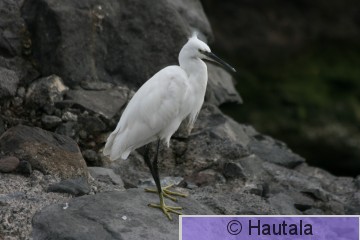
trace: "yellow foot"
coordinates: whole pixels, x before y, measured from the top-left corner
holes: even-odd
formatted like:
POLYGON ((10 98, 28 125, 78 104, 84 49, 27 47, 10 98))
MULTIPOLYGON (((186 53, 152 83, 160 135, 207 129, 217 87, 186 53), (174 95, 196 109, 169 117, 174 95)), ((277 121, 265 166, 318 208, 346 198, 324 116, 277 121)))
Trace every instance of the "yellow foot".
MULTIPOLYGON (((174 192, 167 189, 171 188, 174 184, 172 184, 168 186, 162 188, 162 193, 164 197, 171 199, 171 200, 176 202, 177 200, 177 199, 169 195, 179 196, 182 197, 187 197, 187 195, 182 193, 176 192, 174 192)), ((158 193, 159 192, 155 189, 153 189, 145 188, 145 191, 148 192, 154 193, 158 193)))
POLYGON ((162 201, 160 201, 160 204, 152 204, 152 203, 148 205, 149 207, 158 208, 162 210, 164 214, 168 217, 169 220, 172 220, 170 213, 174 213, 179 215, 183 214, 180 212, 176 210, 182 210, 182 207, 175 207, 164 205, 166 204, 162 201))

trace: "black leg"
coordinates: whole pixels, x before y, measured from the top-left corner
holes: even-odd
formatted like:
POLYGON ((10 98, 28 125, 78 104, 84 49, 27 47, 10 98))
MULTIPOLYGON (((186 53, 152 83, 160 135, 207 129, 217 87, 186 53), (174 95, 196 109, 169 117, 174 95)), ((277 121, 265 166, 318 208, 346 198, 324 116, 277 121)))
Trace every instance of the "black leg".
POLYGON ((160 144, 160 138, 157 143, 157 148, 153 163, 152 163, 153 177, 156 184, 157 189, 159 193, 159 195, 162 191, 160 181, 158 167, 158 155, 160 144))
POLYGON ((151 163, 150 157, 149 154, 150 144, 148 144, 145 146, 144 157, 143 155, 144 159, 144 160, 150 171, 152 176, 154 177, 153 170, 151 163))
POLYGON ((158 140, 157 145, 157 150, 154 159, 155 160, 151 163, 150 155, 149 154, 150 144, 146 145, 145 148, 144 156, 144 160, 149 169, 154 180, 159 194, 162 191, 160 181, 158 170, 158 155, 160 143, 160 140, 158 140))

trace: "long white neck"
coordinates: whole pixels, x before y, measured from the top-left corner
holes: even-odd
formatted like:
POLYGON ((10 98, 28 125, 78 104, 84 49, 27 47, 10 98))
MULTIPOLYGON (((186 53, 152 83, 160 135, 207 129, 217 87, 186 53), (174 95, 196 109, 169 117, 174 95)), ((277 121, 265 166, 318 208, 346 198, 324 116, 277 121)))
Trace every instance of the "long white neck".
POLYGON ((188 77, 189 91, 190 89, 191 93, 188 100, 190 105, 188 111, 190 121, 189 122, 190 129, 195 121, 204 101, 205 94, 208 80, 207 67, 205 63, 199 58, 195 57, 190 57, 183 48, 179 55, 179 63, 181 68, 187 73, 188 77))
POLYGON ((204 96, 207 84, 208 78, 207 71, 207 67, 206 65, 200 58, 196 57, 191 57, 190 53, 186 49, 182 49, 180 52, 179 57, 179 62, 180 66, 187 74, 191 85, 194 86, 194 90, 199 93, 201 92, 204 96))

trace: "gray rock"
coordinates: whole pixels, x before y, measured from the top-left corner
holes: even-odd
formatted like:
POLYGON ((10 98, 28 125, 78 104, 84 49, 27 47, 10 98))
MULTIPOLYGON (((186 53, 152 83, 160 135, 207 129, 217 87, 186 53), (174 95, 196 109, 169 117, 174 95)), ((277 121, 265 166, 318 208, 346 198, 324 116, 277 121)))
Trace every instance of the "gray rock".
POLYGON ((273 214, 279 214, 279 212, 265 200, 259 196, 251 194, 241 193, 235 192, 233 187, 232 191, 223 191, 220 186, 217 188, 212 188, 208 186, 204 188, 198 188, 194 191, 191 192, 191 196, 193 197, 201 203, 207 206, 217 214, 226 215, 246 215, 259 214, 264 215, 273 214))
POLYGON ((29 176, 33 171, 31 165, 28 161, 24 160, 22 160, 22 162, 21 160, 17 169, 17 173, 18 172, 26 176, 29 176))
POLYGON ((15 171, 17 167, 18 167, 20 162, 18 158, 11 156, 8 156, 0 158, 0 172, 5 172, 3 173, 11 172, 15 171))
POLYGON ((355 180, 355 185, 360 191, 360 175, 359 175, 355 178, 354 182, 355 180))
POLYGON ((239 94, 234 86, 234 80, 232 76, 227 72, 220 67, 212 64, 207 64, 208 68, 208 83, 207 90, 205 100, 210 103, 218 106, 222 104, 230 102, 233 103, 241 103, 243 102, 239 94))
POLYGON ((42 124, 45 129, 52 129, 58 126, 62 121, 62 119, 56 116, 50 115, 43 115, 41 119, 42 124))
POLYGON ((86 90, 106 90, 114 87, 114 85, 110 83, 101 82, 97 81, 97 82, 94 81, 90 82, 86 81, 82 81, 80 84, 81 87, 86 90))
MULTIPOLYGON (((141 189, 131 189, 123 192, 112 192, 102 193, 91 196, 85 196, 72 199, 68 204, 68 208, 64 209, 62 205, 54 205, 44 208, 36 214, 33 219, 33 232, 32 237, 39 240, 46 239, 60 240, 61 239, 85 239, 89 240, 96 239, 162 239, 167 240, 174 239, 178 239, 178 217, 173 214, 173 221, 169 221, 161 211, 151 208, 146 205, 150 202, 159 202, 157 194, 146 193, 141 189)), ((166 200, 167 204, 172 205, 179 205, 183 207, 183 214, 214 214, 208 208, 189 198, 179 198, 176 204, 166 200)))
POLYGON ((23 40, 25 43, 25 39, 22 33, 24 30, 24 21, 21 17, 20 10, 21 5, 19 1, 3 0, 0 4, 0 29, 2 29, 0 36, 0 55, 4 56, 8 58, 16 56, 21 56, 22 52, 23 44, 23 40))
POLYGON ((223 170, 223 175, 228 178, 246 178, 246 174, 244 173, 244 169, 241 165, 240 163, 232 162, 225 162, 223 165, 222 172, 223 170))
POLYGON ((64 123, 63 123, 58 126, 55 131, 57 133, 68 137, 73 138, 75 137, 79 128, 79 124, 76 122, 69 121, 64 123))
POLYGON ((79 116, 78 121, 79 123, 82 127, 84 129, 89 133, 91 134, 95 134, 104 131, 106 128, 106 124, 98 117, 86 115, 81 115, 83 116, 79 116))
POLYGON ((48 187, 48 191, 51 192, 69 193, 75 196, 81 196, 89 193, 90 191, 90 187, 85 177, 79 177, 81 178, 67 179, 51 185, 48 187))
POLYGON ((51 174, 65 178, 77 177, 82 176, 86 177, 88 174, 85 162, 75 141, 68 137, 43 130, 39 128, 35 128, 22 125, 17 126, 9 129, 0 137, 0 147, 4 153, 17 156, 20 159, 26 160, 31 164, 32 168, 37 169, 45 174, 51 174))
POLYGON ((0 98, 11 97, 15 96, 18 83, 19 83, 19 79, 17 75, 14 71, 4 68, 0 66, 0 98))
POLYGON ((3 119, 0 115, 0 137, 5 131, 5 124, 3 119))
POLYGON ((89 172, 91 176, 99 181, 105 182, 105 183, 117 185, 124 186, 124 184, 121 178, 117 174, 116 175, 112 169, 99 167, 88 167, 89 172))
POLYGON ((21 97, 19 98, 24 98, 26 93, 26 89, 23 87, 19 87, 17 90, 17 96, 21 97))
MULTIPOLYGON (((171 185, 177 186, 178 185, 183 181, 183 178, 181 177, 177 177, 165 176, 160 179, 160 182, 163 187, 171 185)), ((153 187, 155 186, 155 182, 153 178, 152 177, 150 178, 144 179, 140 179, 138 185, 138 187, 144 188, 149 187, 153 187)))
POLYGON ((99 91, 77 90, 71 90, 66 94, 67 98, 71 99, 71 101, 81 106, 90 111, 100 114, 106 118, 111 119, 115 114, 119 112, 122 107, 126 104, 128 97, 129 90, 125 88, 114 88, 106 90, 99 91))
POLYGON ((90 164, 95 165, 100 161, 100 157, 98 155, 95 151, 90 149, 87 149, 83 151, 82 154, 85 160, 90 164))
POLYGON ((78 116, 75 114, 71 112, 67 111, 65 112, 64 112, 61 118, 62 120, 67 121, 72 121, 76 122, 78 120, 78 116))
POLYGON ((63 83, 61 78, 55 75, 50 75, 52 76, 45 77, 31 83, 31 84, 27 90, 26 97, 26 101, 29 105, 37 108, 46 106, 47 105, 54 105, 54 103, 62 100, 64 93, 69 89, 63 83))
POLYGON ((51 0, 36 1, 30 0, 24 3, 22 13, 33 39, 34 57, 38 60, 43 76, 55 73, 62 77, 68 86, 73 87, 83 81, 100 81, 114 83, 118 85, 126 83, 130 86, 138 87, 164 66, 176 63, 179 51, 194 27, 207 35, 211 35, 211 31, 199 0, 184 1, 177 0, 176 2, 165 0, 150 2, 139 0, 112 0, 100 3, 94 0, 88 0, 75 3, 71 1, 64 1, 59 5, 57 1, 51 0), (84 14, 78 14, 80 10, 84 14))
POLYGON ((187 178, 186 177, 186 181, 194 184, 198 186, 204 186, 213 185, 217 183, 225 183, 226 181, 223 175, 222 175, 218 172, 212 169, 207 169, 202 171, 196 172, 187 178))
POLYGON ((48 193, 44 191, 44 187, 48 184, 56 180, 56 179, 49 175, 45 177, 39 171, 34 171, 30 177, 25 176, 18 174, 6 174, 0 173, 0 214, 1 218, 0 223, 0 236, 4 239, 29 239, 32 232, 31 221, 35 213, 36 212, 44 207, 53 203, 66 202, 69 197, 64 194, 56 193, 48 193), (37 181, 33 181, 36 177, 37 181))
POLYGON ((262 135, 256 135, 253 139, 249 144, 249 148, 251 152, 255 154, 264 160, 284 166, 290 168, 292 168, 306 161, 305 159, 294 153, 283 143, 279 141, 275 140, 270 137, 262 135))

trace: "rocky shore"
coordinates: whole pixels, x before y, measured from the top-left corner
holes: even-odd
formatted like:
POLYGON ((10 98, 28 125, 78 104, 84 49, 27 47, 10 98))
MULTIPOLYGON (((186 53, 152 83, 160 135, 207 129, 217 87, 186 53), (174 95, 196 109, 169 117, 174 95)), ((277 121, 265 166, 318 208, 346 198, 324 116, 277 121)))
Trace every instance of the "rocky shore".
MULTIPOLYGON (((177 53, 195 28, 201 33, 201 38, 211 42, 213 37, 210 25, 199 1, 195 0, 178 1, 144 1, 112 0, 104 2, 93 0, 80 1, 32 0, 3 0, 0 4, 0 186, 0 239, 178 239, 178 216, 171 222, 158 211, 147 207, 148 202, 157 202, 157 195, 144 192, 143 187, 155 185, 143 160, 141 148, 124 161, 111 162, 102 155, 102 149, 109 133, 114 129, 124 107, 139 86, 162 67, 177 63, 177 53)), ((179 200, 178 205, 184 207, 184 214, 360 214, 360 178, 337 177, 319 168, 309 166, 303 158, 290 150, 286 144, 256 131, 253 127, 236 122, 219 110, 219 105, 226 103, 241 103, 242 99, 235 89, 232 76, 217 66, 209 64, 209 83, 204 106, 191 134, 187 135, 180 131, 172 138, 170 148, 162 147, 160 159, 160 174, 164 184, 175 184, 176 190, 189 194, 188 198, 179 200)))

